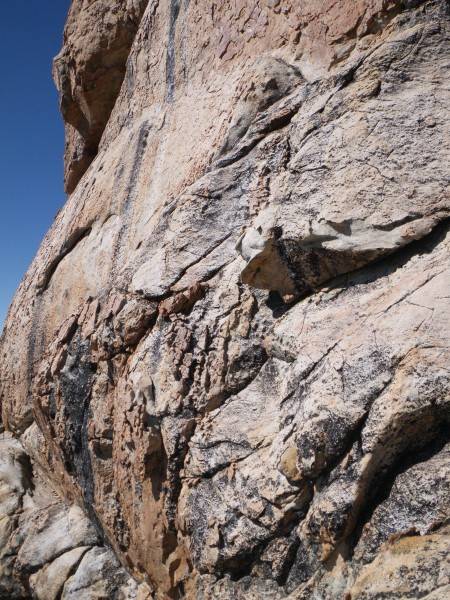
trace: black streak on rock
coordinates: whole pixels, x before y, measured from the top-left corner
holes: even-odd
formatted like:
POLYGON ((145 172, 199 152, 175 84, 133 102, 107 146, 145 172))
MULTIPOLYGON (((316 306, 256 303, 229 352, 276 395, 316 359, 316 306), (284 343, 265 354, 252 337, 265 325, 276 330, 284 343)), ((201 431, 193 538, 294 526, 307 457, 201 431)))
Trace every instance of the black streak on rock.
POLYGON ((80 485, 88 514, 95 526, 100 536, 104 539, 104 534, 94 509, 94 477, 88 443, 88 426, 91 415, 90 402, 94 368, 89 358, 89 341, 82 342, 78 333, 73 339, 69 347, 69 357, 66 368, 60 374, 60 391, 65 413, 65 440, 66 464, 75 475, 80 485))
POLYGON ((181 5, 181 0, 171 0, 170 7, 170 12, 169 33, 167 46, 166 65, 166 102, 172 102, 174 98, 175 86, 175 68, 176 60, 175 56, 176 32, 176 27, 181 5))

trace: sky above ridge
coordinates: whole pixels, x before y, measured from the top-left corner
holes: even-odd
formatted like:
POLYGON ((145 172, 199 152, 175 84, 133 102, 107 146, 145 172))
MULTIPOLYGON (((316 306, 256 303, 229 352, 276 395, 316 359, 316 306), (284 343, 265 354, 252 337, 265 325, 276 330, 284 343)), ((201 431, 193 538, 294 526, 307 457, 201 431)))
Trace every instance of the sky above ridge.
POLYGON ((66 200, 63 187, 64 129, 58 106, 58 96, 52 80, 52 59, 61 50, 63 29, 71 0, 48 0, 44 2, 10 2, 3 0, 0 4, 0 47, 2 59, 2 70, 0 86, 0 332, 12 297, 52 222, 54 217, 66 200))

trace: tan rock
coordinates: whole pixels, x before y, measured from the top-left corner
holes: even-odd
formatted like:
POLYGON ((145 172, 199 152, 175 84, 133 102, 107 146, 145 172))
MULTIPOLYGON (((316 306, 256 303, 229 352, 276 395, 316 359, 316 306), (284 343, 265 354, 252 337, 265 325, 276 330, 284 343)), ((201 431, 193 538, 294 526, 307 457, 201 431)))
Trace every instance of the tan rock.
POLYGON ((26 595, 30 574, 52 578, 52 565, 68 553, 89 545, 74 573, 51 582, 64 598, 139 597, 203 599, 318 598, 441 595, 448 584, 440 561, 448 536, 442 524, 447 517, 448 369, 449 194, 448 10, 445 0, 352 2, 267 0, 262 1, 74 2, 55 69, 67 131, 66 186, 72 193, 43 242, 13 301, 0 343, 0 395, 4 429, 22 439, 26 454, 11 442, 1 458, 0 540, 8 549, 0 558, 6 594, 26 595), (16 469, 16 453, 30 456, 42 483, 30 492, 25 472, 16 469), (99 533, 112 547, 94 547, 99 533), (388 583, 378 575, 381 568, 391 569, 388 583))
POLYGON ((449 550, 448 529, 420 537, 416 536, 401 538, 386 545, 374 562, 364 568, 358 579, 347 594, 348 600, 357 600, 370 599, 382 594, 386 597, 410 598, 419 595, 423 597, 440 598, 449 584, 450 575, 446 558, 449 550), (425 570, 427 577, 420 576, 425 570))
MULTIPOLYGON (((0 514, 4 515, 0 520, 0 598, 29 598, 31 593, 38 600, 54 600, 67 591, 68 598, 75 584, 81 597, 99 599, 104 594, 124 599, 148 600, 152 596, 149 588, 146 584, 138 585, 122 567, 110 549, 103 546, 92 524, 80 507, 62 502, 50 482, 42 479, 43 473, 33 472, 32 466, 19 441, 8 434, 2 434, 0 442, 0 514), (89 555, 88 569, 81 559, 85 554, 89 555)), ((30 430, 25 438, 29 449, 35 434, 30 430)))
POLYGON ((146 0, 135 0, 87 3, 79 0, 72 2, 64 33, 64 45, 62 51, 54 60, 53 68, 55 83, 60 93, 60 108, 66 124, 65 183, 67 192, 71 193, 97 153, 100 140, 120 90, 125 74, 125 64, 147 2, 146 0))

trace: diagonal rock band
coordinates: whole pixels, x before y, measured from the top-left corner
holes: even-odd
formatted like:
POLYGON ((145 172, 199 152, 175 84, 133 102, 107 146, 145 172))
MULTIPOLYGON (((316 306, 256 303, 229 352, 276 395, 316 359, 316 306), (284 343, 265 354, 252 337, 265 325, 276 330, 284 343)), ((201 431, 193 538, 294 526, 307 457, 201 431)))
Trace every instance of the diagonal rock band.
POLYGON ((367 600, 407 598, 442 600, 450 595, 450 579, 446 558, 449 547, 449 215, 449 9, 446 0, 306 2, 282 0, 88 2, 73 0, 54 72, 66 128, 65 183, 70 196, 44 240, 11 305, 0 343, 0 394, 3 428, 0 438, 0 598, 74 599, 367 600))

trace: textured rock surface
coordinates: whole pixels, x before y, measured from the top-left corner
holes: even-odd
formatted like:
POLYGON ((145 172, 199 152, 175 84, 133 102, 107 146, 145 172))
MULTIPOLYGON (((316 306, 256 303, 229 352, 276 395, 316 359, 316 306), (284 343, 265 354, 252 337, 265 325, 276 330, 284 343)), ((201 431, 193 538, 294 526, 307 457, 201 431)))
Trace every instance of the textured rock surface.
POLYGON ((6 466, 1 491, 4 597, 46 593, 63 598, 140 597, 210 599, 343 599, 444 598, 448 592, 449 420, 449 244, 449 9, 446 1, 298 2, 275 0, 217 3, 190 0, 108 3, 73 1, 55 73, 67 128, 66 185, 72 193, 43 242, 13 301, 0 344, 0 385, 3 425, 10 436, 0 459, 6 466), (54 489, 65 502, 38 500, 28 518, 23 499, 43 494, 26 490, 54 489), (36 473, 20 471, 30 456, 36 473))
POLYGON ((30 461, 20 442, 7 434, 1 434, 0 442, 0 597, 7 599, 34 597, 39 600, 50 600, 74 598, 84 600, 96 598, 150 598, 150 592, 146 586, 139 586, 127 573, 109 548, 105 548, 92 523, 78 506, 66 503, 37 471, 33 472, 30 461))
POLYGON ((97 153, 100 140, 120 90, 126 71, 125 67, 129 52, 138 28, 140 20, 147 4, 147 0, 113 0, 109 2, 86 0, 79 0, 71 4, 64 35, 64 45, 62 51, 54 60, 54 80, 60 94, 60 107, 66 127, 65 178, 66 192, 71 193, 97 153))

